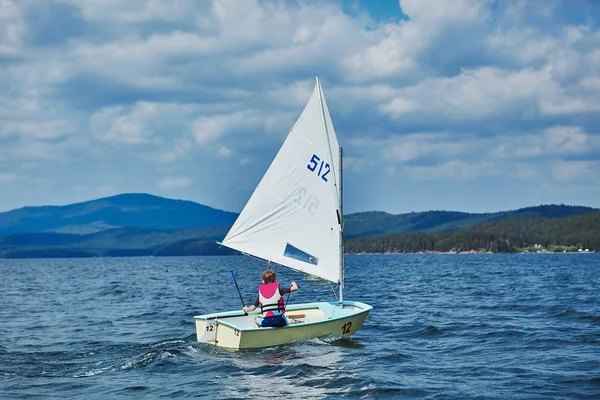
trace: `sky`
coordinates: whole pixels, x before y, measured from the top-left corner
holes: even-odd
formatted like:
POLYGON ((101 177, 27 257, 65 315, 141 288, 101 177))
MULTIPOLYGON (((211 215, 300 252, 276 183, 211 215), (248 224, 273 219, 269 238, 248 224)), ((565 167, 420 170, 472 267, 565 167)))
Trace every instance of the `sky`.
POLYGON ((318 74, 340 143, 344 149, 344 213, 375 210, 396 213, 433 210, 491 212, 544 204, 600 206, 600 1, 520 0, 399 0, 232 1, 159 0, 0 0, 0 211, 35 205, 61 205, 132 192, 190 200, 228 211, 240 212, 308 100, 318 74))

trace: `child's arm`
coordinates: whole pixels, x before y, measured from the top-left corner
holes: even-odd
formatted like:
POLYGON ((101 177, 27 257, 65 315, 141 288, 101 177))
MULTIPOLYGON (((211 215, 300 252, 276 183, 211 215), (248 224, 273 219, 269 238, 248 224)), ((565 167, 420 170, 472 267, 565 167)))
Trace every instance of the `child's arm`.
POLYGON ((258 307, 259 303, 259 298, 258 296, 254 304, 249 307, 243 307, 243 312, 245 313, 253 311, 258 307))

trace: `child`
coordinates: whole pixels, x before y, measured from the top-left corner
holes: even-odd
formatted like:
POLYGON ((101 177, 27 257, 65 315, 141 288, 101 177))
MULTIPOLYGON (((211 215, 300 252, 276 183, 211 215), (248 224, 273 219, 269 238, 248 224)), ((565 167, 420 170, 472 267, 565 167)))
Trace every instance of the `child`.
POLYGON ((249 307, 243 307, 243 312, 254 311, 260 304, 261 310, 261 316, 255 319, 254 324, 255 328, 262 327, 282 327, 287 325, 287 320, 284 315, 285 311, 285 304, 283 296, 288 293, 299 290, 295 282, 291 282, 290 287, 279 287, 279 283, 276 280, 276 272, 269 269, 262 272, 262 284, 258 286, 259 293, 255 303, 249 307))

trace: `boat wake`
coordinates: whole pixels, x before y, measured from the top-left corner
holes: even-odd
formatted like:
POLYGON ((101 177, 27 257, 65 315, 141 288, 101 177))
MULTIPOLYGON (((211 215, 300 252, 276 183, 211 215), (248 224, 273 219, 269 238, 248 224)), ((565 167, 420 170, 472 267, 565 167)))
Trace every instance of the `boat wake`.
POLYGON ((185 339, 175 339, 140 345, 131 345, 111 346, 110 348, 100 349, 95 352, 89 352, 84 354, 89 363, 71 376, 75 378, 85 378, 95 376, 102 374, 113 373, 141 368, 147 368, 155 366, 163 366, 171 363, 175 364, 175 360, 169 361, 178 357, 187 357, 194 352, 192 344, 193 335, 185 339))
POLYGON ((359 349, 364 347, 364 345, 360 339, 356 339, 345 337, 342 335, 335 334, 329 336, 318 338, 312 340, 314 343, 345 348, 359 349))

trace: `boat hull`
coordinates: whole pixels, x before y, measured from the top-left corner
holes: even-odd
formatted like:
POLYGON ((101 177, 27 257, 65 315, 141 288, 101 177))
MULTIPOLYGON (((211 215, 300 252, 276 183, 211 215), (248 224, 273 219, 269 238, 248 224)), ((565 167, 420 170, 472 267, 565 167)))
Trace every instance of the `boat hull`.
POLYGON ((195 316, 197 341, 225 348, 237 349, 263 348, 309 339, 333 335, 350 336, 362 327, 363 323, 372 307, 360 302, 344 301, 341 308, 337 302, 326 302, 291 305, 286 308, 286 315, 290 324, 281 328, 254 328, 254 319, 259 316, 258 311, 245 315, 240 311, 227 312, 195 316))

